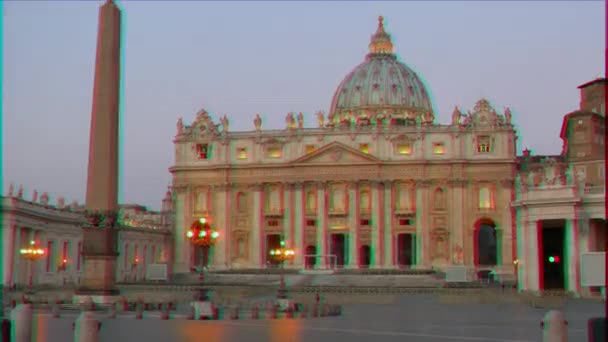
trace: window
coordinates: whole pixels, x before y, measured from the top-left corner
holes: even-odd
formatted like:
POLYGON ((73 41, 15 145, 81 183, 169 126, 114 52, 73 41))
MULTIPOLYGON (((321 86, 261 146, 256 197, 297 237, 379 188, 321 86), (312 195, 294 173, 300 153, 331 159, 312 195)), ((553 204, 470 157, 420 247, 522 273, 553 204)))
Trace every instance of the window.
POLYGON ((403 226, 407 226, 412 225, 412 219, 399 219, 399 225, 403 226))
POLYGON ((313 227, 316 226, 316 220, 312 219, 310 219, 306 221, 306 225, 309 226, 313 227))
POLYGON ((371 205, 370 200, 370 196, 369 191, 365 190, 364 190, 360 192, 360 197, 359 202, 361 211, 365 213, 369 212, 371 205))
POLYGON ((598 175, 600 179, 601 179, 605 178, 604 165, 600 164, 599 166, 598 164, 598 175))
POLYGON ((493 208, 492 201, 491 190, 488 186, 484 186, 479 188, 479 208, 482 209, 491 209, 493 208))
POLYGON ((312 212, 316 210, 316 195, 314 191, 311 190, 307 192, 306 199, 306 208, 308 212, 312 212))
POLYGON ((272 220, 268 221, 268 226, 271 227, 275 227, 279 226, 279 222, 276 220, 272 220))
POLYGON ((477 152, 480 153, 487 153, 491 152, 491 148, 490 137, 488 136, 479 136, 477 142, 477 152))
POLYGON ((199 159, 209 159, 209 148, 208 144, 197 144, 197 152, 199 159))
POLYGON ((400 155, 411 155, 412 153, 412 147, 411 143, 401 143, 397 145, 397 153, 400 155))
POLYGON ((441 155, 445 154, 445 147, 444 143, 433 143, 433 154, 437 155, 441 155))
POLYGON ((359 150, 364 153, 368 154, 369 152, 369 144, 365 143, 364 144, 360 144, 359 146, 359 150))
POLYGON ((282 154, 282 148, 278 146, 272 146, 267 148, 267 157, 272 158, 281 158, 282 154))
POLYGON ((370 223, 368 219, 364 219, 360 220, 360 225, 363 226, 369 226, 369 222, 370 223))
POLYGON ((246 197, 245 193, 241 192, 240 191, 237 195, 237 211, 241 212, 246 211, 247 204, 246 201, 246 197))
POLYGON ((248 155, 247 153, 247 149, 243 147, 239 147, 241 148, 237 148, 237 159, 242 160, 247 159, 248 155))
POLYGON ((309 154, 315 151, 316 149, 316 145, 312 144, 308 144, 310 145, 306 145, 306 154, 309 154))

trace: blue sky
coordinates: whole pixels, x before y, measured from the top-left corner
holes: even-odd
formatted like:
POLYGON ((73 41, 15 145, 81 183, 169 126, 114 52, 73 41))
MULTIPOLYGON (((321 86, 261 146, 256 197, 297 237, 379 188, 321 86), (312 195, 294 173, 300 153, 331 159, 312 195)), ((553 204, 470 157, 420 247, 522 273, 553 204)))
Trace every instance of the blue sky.
MULTIPOLYGON (((307 126, 315 126, 314 111, 328 110, 334 90, 347 73, 363 61, 379 15, 383 15, 399 56, 425 81, 432 95, 438 122, 448 123, 455 105, 464 110, 472 109, 477 100, 486 96, 501 113, 505 106, 511 107, 519 133, 519 151, 526 146, 540 154, 558 154, 561 150, 560 129, 563 115, 579 107, 579 85, 604 74, 604 2, 478 2, 407 2, 286 2, 120 1, 125 21, 124 60, 123 162, 121 202, 138 203, 157 209, 171 179, 168 169, 174 161, 173 138, 179 116, 190 124, 198 110, 205 107, 215 118, 227 113, 231 121, 231 130, 250 130, 255 113, 263 114, 265 128, 283 128, 286 112, 304 112, 307 126)), ((33 190, 82 202, 85 196, 86 172, 98 11, 101 1, 10 1, 3 4, 4 35, 3 134, 4 191, 11 182, 24 185, 29 199, 33 190)))

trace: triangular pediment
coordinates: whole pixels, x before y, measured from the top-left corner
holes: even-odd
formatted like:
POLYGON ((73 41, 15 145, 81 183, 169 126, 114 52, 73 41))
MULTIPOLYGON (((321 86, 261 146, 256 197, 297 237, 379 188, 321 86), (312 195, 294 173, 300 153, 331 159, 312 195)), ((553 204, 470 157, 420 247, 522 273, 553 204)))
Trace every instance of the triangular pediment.
POLYGON ((363 164, 376 163, 380 162, 380 159, 338 142, 332 142, 306 155, 292 161, 292 164, 296 165, 309 164, 363 164))

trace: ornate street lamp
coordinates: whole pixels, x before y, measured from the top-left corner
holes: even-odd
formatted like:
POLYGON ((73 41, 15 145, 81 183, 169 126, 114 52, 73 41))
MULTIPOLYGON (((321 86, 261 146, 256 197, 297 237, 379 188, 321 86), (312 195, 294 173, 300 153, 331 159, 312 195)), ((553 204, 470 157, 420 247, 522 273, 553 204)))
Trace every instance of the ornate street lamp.
POLYGON ((280 272, 280 284, 278 292, 278 299, 287 299, 287 292, 285 284, 284 275, 284 268, 283 266, 285 261, 293 260, 295 254, 294 250, 285 247, 285 242, 281 240, 280 244, 280 248, 274 249, 269 250, 270 258, 278 262, 280 266, 281 271, 280 272))
POLYGON ((34 240, 31 240, 29 246, 21 249, 20 253, 24 258, 29 260, 30 275, 29 276, 29 289, 28 291, 31 295, 33 292, 33 275, 35 270, 34 267, 34 262, 42 258, 45 254, 45 250, 39 247, 34 240))
POLYGON ((220 234, 216 230, 212 229, 207 219, 203 217, 193 223, 187 233, 187 237, 193 245, 201 248, 202 252, 201 268, 200 270, 199 277, 201 288, 198 294, 198 301, 208 301, 208 291, 204 287, 204 272, 208 265, 209 253, 209 249, 214 246, 220 234))

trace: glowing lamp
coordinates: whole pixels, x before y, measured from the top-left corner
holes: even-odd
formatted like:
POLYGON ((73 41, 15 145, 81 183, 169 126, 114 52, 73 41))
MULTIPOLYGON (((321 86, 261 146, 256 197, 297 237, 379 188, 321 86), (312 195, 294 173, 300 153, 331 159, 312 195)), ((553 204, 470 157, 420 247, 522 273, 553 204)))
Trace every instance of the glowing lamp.
POLYGON ((207 222, 206 218, 202 217, 204 218, 200 218, 199 221, 201 224, 205 224, 207 222))
POLYGON ((214 231, 211 235, 211 237, 215 239, 215 238, 219 237, 219 233, 216 231, 214 231))
POLYGON ((190 230, 187 232, 187 237, 190 238, 192 238, 194 236, 194 232, 190 230))

